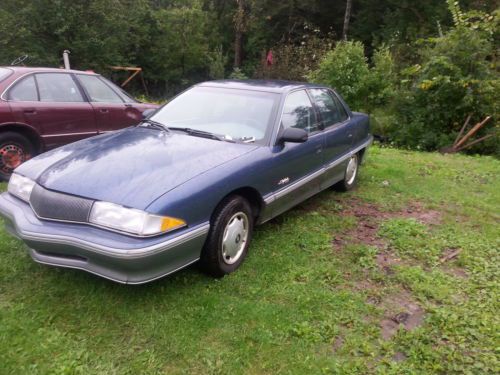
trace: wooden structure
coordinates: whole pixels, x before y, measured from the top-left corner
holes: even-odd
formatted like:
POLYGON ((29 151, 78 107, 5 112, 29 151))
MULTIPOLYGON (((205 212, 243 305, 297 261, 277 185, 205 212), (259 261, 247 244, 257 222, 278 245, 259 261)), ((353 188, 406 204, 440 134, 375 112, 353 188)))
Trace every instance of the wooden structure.
POLYGON ((134 77, 139 76, 146 95, 149 95, 142 73, 142 68, 138 67, 129 67, 115 66, 111 66, 110 68, 117 71, 124 71, 131 72, 131 73, 124 82, 120 85, 122 88, 126 86, 134 77))
POLYGON ((469 123, 471 119, 471 115, 469 115, 466 120, 455 140, 454 144, 450 147, 446 147, 440 150, 443 153, 455 153, 472 146, 478 143, 494 136, 496 134, 494 133, 486 135, 468 143, 465 143, 473 136, 491 119, 491 116, 487 116, 484 120, 476 124, 464 135, 463 134, 469 123))

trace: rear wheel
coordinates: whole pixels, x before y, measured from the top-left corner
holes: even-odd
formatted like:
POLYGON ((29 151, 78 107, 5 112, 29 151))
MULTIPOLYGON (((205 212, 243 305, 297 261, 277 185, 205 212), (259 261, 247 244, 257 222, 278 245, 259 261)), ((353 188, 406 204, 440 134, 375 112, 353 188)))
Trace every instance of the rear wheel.
POLYGON ((0 133, 0 181, 8 181, 13 170, 25 161, 31 158, 34 154, 35 150, 31 142, 27 138, 20 134, 15 132, 6 132, 4 133, 0 133))
POLYGON ((348 160, 345 171, 344 179, 334 185, 334 188, 340 191, 348 191, 355 187, 357 180, 359 165, 359 155, 354 153, 348 160))
POLYGON ((240 266, 247 254, 253 231, 253 217, 251 207, 247 200, 239 196, 235 195, 224 200, 218 207, 215 212, 213 217, 209 234, 201 255, 201 265, 205 272, 215 277, 221 277, 234 271, 240 266))

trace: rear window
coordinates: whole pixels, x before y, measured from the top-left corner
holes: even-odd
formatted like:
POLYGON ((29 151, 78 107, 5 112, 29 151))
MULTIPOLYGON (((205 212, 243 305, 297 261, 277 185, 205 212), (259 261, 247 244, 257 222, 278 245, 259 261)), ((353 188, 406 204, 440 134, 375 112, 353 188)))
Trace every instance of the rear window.
POLYGON ((0 68, 0 82, 9 76, 12 72, 12 70, 4 68, 0 68))

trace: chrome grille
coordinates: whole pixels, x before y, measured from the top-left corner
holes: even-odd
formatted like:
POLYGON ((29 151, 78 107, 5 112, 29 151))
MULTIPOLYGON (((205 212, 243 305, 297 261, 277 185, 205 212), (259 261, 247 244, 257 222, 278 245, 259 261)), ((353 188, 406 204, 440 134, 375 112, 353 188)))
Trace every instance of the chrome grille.
POLYGON ((37 184, 32 191, 30 198, 30 203, 34 211, 40 218, 64 221, 81 222, 87 222, 88 217, 94 200, 92 200, 73 196, 45 189, 37 184))

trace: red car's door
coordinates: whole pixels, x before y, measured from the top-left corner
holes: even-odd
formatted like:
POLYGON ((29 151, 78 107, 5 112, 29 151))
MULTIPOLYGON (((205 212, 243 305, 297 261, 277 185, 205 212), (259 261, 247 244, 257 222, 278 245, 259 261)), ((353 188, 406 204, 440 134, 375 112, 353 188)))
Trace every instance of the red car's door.
POLYGON ((79 140, 97 134, 96 120, 92 106, 87 102, 72 75, 68 73, 36 73, 35 76, 39 94, 39 102, 35 109, 35 114, 30 115, 35 118, 41 129, 41 134, 47 149, 79 140))
POLYGON ((78 74, 77 76, 80 82, 87 94, 96 114, 97 124, 99 132, 112 131, 136 124, 142 119, 142 111, 133 104, 125 101, 124 95, 120 95, 117 90, 113 89, 111 84, 107 82, 99 76, 95 75, 78 74))
POLYGON ((92 106, 87 102, 71 74, 62 72, 58 73, 41 73, 31 74, 16 83, 8 92, 9 105, 15 118, 38 129, 47 150, 48 149, 65 144, 97 134, 96 124, 92 106))

